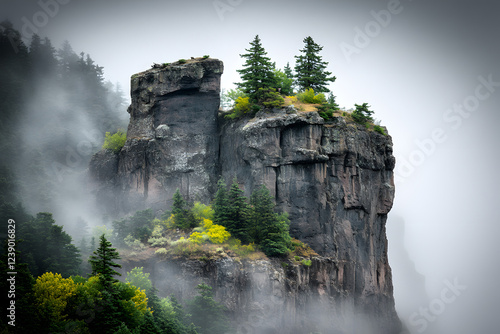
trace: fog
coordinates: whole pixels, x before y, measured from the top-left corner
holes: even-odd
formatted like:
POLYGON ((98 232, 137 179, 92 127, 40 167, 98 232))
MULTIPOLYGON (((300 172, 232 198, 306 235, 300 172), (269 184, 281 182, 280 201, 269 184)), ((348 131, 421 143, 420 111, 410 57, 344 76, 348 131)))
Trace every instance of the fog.
MULTIPOLYGON (((104 77, 112 82, 119 82, 128 93, 130 75, 150 68, 151 64, 207 55, 224 61, 223 89, 231 89, 239 78, 236 72, 243 65, 240 55, 258 33, 270 58, 282 69, 288 61, 292 66, 305 37, 310 36, 324 48, 321 54, 338 80, 330 86, 341 107, 351 108, 356 104, 368 102, 393 139, 397 163, 395 172, 396 199, 388 220, 389 259, 393 272, 396 307, 411 333, 493 333, 500 328, 498 309, 500 294, 496 288, 499 271, 500 243, 496 240, 500 230, 498 215, 500 178, 497 169, 499 161, 497 144, 500 139, 498 107, 500 100, 500 44, 498 40, 500 5, 493 1, 433 1, 429 0, 353 1, 252 1, 246 0, 192 1, 42 1, 1 1, 0 20, 8 18, 22 34, 28 45, 33 32, 51 39, 56 48, 68 39, 76 52, 85 51, 104 69, 104 77)), ((92 133, 92 125, 81 119, 75 132, 80 140, 96 144, 101 138, 86 139, 85 134, 92 133)), ((39 142, 38 120, 28 120, 23 136, 33 143, 39 142)), ((82 201, 65 192, 61 197, 73 199, 64 207, 79 212, 82 201)), ((46 111, 57 122, 57 114, 46 111)), ((55 93, 53 99, 65 99, 55 93)), ((66 192, 75 188, 64 186, 66 192)), ((76 181, 67 179, 66 185, 76 181)))

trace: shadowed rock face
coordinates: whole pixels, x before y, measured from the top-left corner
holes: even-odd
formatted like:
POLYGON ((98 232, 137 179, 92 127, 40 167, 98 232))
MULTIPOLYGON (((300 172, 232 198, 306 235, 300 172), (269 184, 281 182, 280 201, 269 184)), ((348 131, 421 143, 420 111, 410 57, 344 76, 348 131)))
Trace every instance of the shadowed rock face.
MULTIPOLYGON (((321 256, 313 260, 312 266, 283 268, 280 261, 238 261, 229 257, 208 261, 165 261, 158 258, 132 264, 149 269, 161 295, 175 294, 182 298, 199 283, 206 282, 214 286, 217 298, 226 304, 240 325, 260 316, 263 327, 254 327, 254 333, 286 333, 302 333, 310 328, 312 314, 322 319, 315 321, 327 333, 398 333, 400 326, 394 307, 391 271, 387 258, 386 219, 394 198, 392 141, 389 137, 346 123, 342 117, 335 118, 333 124, 327 124, 315 113, 301 113, 289 108, 266 113, 261 112, 251 120, 226 121, 217 118, 222 62, 214 59, 205 59, 148 71, 132 76, 132 103, 129 109, 131 117, 125 145, 119 155, 104 150, 94 156, 89 167, 90 177, 99 204, 114 216, 152 207, 157 210, 169 209, 173 193, 178 188, 187 199, 209 203, 213 197, 219 175, 229 182, 236 176, 247 196, 258 186, 265 184, 275 196, 278 209, 289 213, 291 235, 307 243, 321 256), (366 315, 370 330, 363 331, 359 313, 366 315), (274 305, 267 305, 266 296, 272 296, 274 305)), ((245 329, 239 329, 240 333, 253 333, 245 329)))
POLYGON ((91 176, 98 176, 95 191, 99 205, 111 215, 116 216, 146 208, 164 209, 178 187, 187 198, 196 198, 204 202, 210 201, 214 185, 217 181, 217 159, 219 148, 217 117, 220 101, 220 77, 223 71, 223 65, 221 61, 213 59, 191 61, 182 65, 174 65, 164 68, 156 68, 134 75, 131 80, 131 94, 132 102, 128 110, 130 117, 126 143, 118 157, 113 157, 111 152, 101 152, 92 159, 89 168, 91 176))

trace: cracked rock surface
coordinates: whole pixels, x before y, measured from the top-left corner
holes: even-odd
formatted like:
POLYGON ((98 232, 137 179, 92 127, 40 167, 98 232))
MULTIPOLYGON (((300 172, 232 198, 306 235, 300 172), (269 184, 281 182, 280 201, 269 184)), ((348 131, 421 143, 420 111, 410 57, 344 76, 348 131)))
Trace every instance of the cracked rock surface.
MULTIPOLYGON (((158 211, 170 208, 172 196, 178 187, 187 200, 211 203, 220 175, 229 183, 236 177, 248 197, 256 187, 265 184, 275 197, 278 209, 289 213, 291 235, 311 246, 320 256, 313 259, 311 267, 299 266, 284 267, 280 260, 239 261, 230 257, 206 261, 167 261, 159 257, 127 264, 146 268, 163 297, 173 293, 184 299, 198 283, 205 282, 214 286, 217 299, 224 302, 238 324, 249 326, 254 318, 253 333, 307 333, 311 329, 310 324, 315 323, 327 333, 364 333, 362 327, 365 319, 370 329, 366 333, 399 333, 400 325, 394 306, 391 270, 387 259, 386 219, 394 200, 393 170, 395 165, 391 138, 346 122, 341 116, 326 124, 316 112, 300 113, 292 107, 261 111, 253 118, 228 121, 218 115, 220 100, 220 78, 224 68, 221 61, 208 58, 149 70, 132 76, 130 118, 126 144, 118 154, 103 150, 94 156, 89 167, 91 185, 98 204, 111 216, 117 217, 150 207, 158 211)), ((251 329, 241 327, 237 333, 252 333, 251 329)))

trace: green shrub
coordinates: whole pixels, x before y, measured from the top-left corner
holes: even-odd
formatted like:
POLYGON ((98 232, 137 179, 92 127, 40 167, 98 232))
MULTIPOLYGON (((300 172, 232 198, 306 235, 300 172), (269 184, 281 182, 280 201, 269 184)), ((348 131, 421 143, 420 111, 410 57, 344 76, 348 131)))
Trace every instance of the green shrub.
POLYGON ((102 149, 109 149, 117 153, 121 150, 124 145, 126 141, 126 133, 122 130, 118 130, 115 134, 111 135, 110 132, 106 132, 104 144, 103 143, 102 149))
POLYGON ((387 134, 384 128, 379 125, 374 125, 374 131, 381 134, 385 136, 387 136, 387 134))
POLYGON ((185 64, 187 62, 186 59, 180 59, 177 61, 181 64, 185 64))
POLYGON ((249 111, 251 106, 249 101, 249 97, 243 97, 241 96, 237 98, 235 104, 235 112, 241 115, 249 111))
POLYGON ((203 59, 206 59, 210 57, 209 55, 205 55, 204 54, 203 59))
POLYGON ((256 251, 255 247, 256 246, 252 243, 248 245, 241 245, 241 241, 237 239, 233 238, 229 239, 229 244, 228 248, 235 253, 238 257, 243 258, 245 258, 256 251))
POLYGON ((141 251, 145 249, 146 247, 140 240, 136 239, 131 235, 128 235, 124 240, 124 241, 127 246, 135 251, 141 251))
POLYGON ((373 122, 373 118, 372 117, 373 111, 369 110, 370 105, 369 107, 368 103, 364 103, 361 105, 354 104, 356 108, 351 115, 354 121, 360 124, 364 124, 369 122, 373 122))
POLYGON ((312 261, 309 259, 305 260, 307 259, 305 259, 301 261, 301 264, 305 266, 309 266, 308 267, 312 265, 312 261))
POLYGON ((258 102, 260 104, 268 108, 280 107, 284 104, 284 100, 282 96, 277 92, 275 88, 259 88, 257 96, 258 102))
POLYGON ((232 113, 225 117, 232 119, 240 117, 245 114, 250 110, 251 106, 250 102, 248 97, 247 97, 240 96, 236 99, 234 108, 232 113))
POLYGON ((298 100, 304 103, 313 104, 322 104, 327 102, 325 95, 323 93, 315 94, 314 90, 312 88, 308 88, 310 89, 307 89, 303 92, 297 94, 297 96, 298 100))
POLYGON ((149 242, 152 247, 167 246, 169 242, 169 241, 167 238, 163 237, 153 237, 149 239, 148 240, 148 244, 149 242))

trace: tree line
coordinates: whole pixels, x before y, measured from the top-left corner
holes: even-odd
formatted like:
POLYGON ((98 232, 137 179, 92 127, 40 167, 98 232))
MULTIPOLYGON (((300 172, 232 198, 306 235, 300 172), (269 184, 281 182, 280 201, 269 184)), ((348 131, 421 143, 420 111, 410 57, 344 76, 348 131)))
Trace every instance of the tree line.
POLYGON ((101 141, 106 132, 113 132, 125 126, 126 101, 121 87, 105 80, 103 67, 98 65, 89 54, 82 52, 78 53, 74 51, 70 43, 66 41, 57 49, 48 38, 34 34, 29 43, 25 44, 20 34, 9 21, 2 21, 0 25, 0 108, 1 112, 0 129, 2 140, 0 147, 0 156, 9 158, 0 160, 0 204, 5 203, 17 204, 21 202, 33 212, 42 211, 54 211, 62 194, 67 191, 66 186, 68 180, 86 169, 92 154, 99 150, 101 141))
POLYGON ((270 194, 269 190, 263 185, 252 192, 251 196, 249 200, 245 197, 235 178, 228 191, 224 179, 219 180, 215 197, 213 201, 214 217, 214 223, 224 226, 234 237, 238 239, 244 244, 254 243, 260 246, 263 252, 268 256, 283 256, 287 254, 291 243, 291 238, 289 234, 289 222, 287 213, 276 213, 274 199, 270 194))
MULTIPOLYGON (((303 40, 304 46, 299 55, 295 57, 295 65, 293 70, 288 62, 282 70, 276 68, 276 63, 272 62, 262 44, 260 37, 256 35, 250 43, 250 48, 244 50, 247 52, 239 56, 244 59, 243 69, 237 70, 241 78, 241 82, 234 83, 238 88, 222 94, 224 104, 234 103, 233 112, 225 117, 230 118, 238 118, 245 114, 253 114, 264 108, 280 107, 284 105, 284 97, 290 97, 295 94, 293 90, 298 89, 296 96, 301 102, 318 104, 317 110, 319 115, 327 121, 332 119, 334 113, 340 111, 339 106, 336 102, 336 96, 331 93, 328 85, 336 81, 336 77, 327 70, 328 62, 324 61, 320 53, 323 49, 322 45, 317 44, 310 35, 303 40), (326 98, 324 93, 330 93, 326 98)), ((386 135, 385 130, 378 125, 370 126, 374 120, 372 116, 373 112, 367 102, 362 104, 355 104, 355 109, 352 114, 343 113, 344 116, 348 116, 357 123, 373 129, 377 132, 386 135)))

